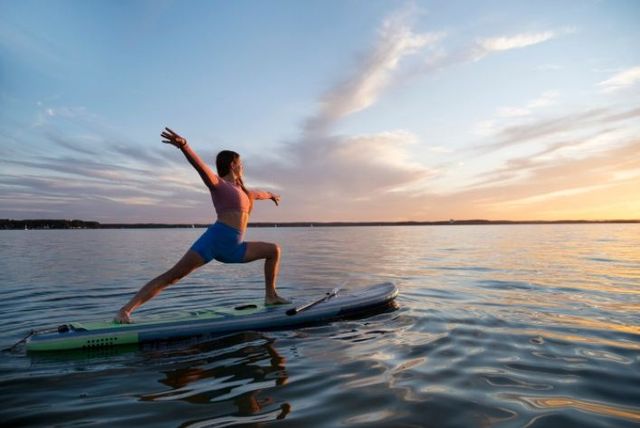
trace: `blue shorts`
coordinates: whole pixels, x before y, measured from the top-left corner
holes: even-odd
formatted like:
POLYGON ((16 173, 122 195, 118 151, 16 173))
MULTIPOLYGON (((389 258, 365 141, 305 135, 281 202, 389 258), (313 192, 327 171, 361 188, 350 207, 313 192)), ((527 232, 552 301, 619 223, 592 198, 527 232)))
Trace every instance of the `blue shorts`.
POLYGON ((232 227, 219 222, 216 222, 208 228, 206 232, 192 245, 191 249, 199 254, 204 260, 207 263, 214 259, 224 263, 243 263, 247 247, 247 243, 243 241, 243 237, 242 232, 232 227))

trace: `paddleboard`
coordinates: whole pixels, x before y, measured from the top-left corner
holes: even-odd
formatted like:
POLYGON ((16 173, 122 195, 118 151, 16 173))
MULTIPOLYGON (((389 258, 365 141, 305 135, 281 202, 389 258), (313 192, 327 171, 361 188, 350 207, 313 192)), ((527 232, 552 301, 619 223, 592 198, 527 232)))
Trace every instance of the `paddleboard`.
POLYGON ((71 322, 52 329, 36 332, 26 340, 26 351, 52 351, 76 349, 91 349, 200 336, 207 337, 230 334, 242 331, 252 330, 257 331, 287 329, 363 315, 389 305, 398 295, 398 288, 393 283, 383 283, 359 289, 349 290, 335 289, 321 296, 285 305, 269 306, 257 302, 194 312, 194 313, 156 320, 140 320, 131 324, 118 324, 112 321, 86 322, 71 322))

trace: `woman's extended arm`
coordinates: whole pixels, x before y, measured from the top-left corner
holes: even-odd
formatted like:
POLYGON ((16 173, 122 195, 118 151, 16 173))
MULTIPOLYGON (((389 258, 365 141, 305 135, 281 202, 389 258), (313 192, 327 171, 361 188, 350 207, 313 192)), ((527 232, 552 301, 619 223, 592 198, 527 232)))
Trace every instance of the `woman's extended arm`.
POLYGON ((211 169, 191 148, 188 144, 186 139, 168 128, 165 128, 161 135, 164 138, 163 143, 170 144, 180 149, 183 153, 189 162, 196 170, 207 187, 212 190, 219 183, 219 178, 211 169))
POLYGON ((280 200, 281 199, 279 195, 274 194, 270 192, 261 191, 257 190, 248 190, 249 195, 252 199, 257 200, 264 200, 268 199, 273 200, 273 202, 277 205, 279 204, 280 200))

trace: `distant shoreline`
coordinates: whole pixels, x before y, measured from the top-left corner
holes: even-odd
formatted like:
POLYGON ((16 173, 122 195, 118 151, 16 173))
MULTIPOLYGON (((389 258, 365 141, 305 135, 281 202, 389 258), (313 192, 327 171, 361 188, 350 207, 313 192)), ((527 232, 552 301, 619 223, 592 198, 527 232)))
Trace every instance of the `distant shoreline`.
MULTIPOLYGON (((534 225, 557 224, 629 224, 640 223, 640 220, 564 220, 542 221, 538 220, 524 221, 494 220, 472 219, 468 220, 429 221, 369 222, 260 222, 250 223, 249 227, 275 228, 280 227, 343 227, 366 226, 449 226, 472 225, 534 225)), ((139 223, 101 223, 93 221, 73 220, 30 219, 24 220, 0 219, 0 230, 36 230, 59 229, 155 229, 178 228, 204 228, 210 225, 197 223, 189 224, 139 223)))

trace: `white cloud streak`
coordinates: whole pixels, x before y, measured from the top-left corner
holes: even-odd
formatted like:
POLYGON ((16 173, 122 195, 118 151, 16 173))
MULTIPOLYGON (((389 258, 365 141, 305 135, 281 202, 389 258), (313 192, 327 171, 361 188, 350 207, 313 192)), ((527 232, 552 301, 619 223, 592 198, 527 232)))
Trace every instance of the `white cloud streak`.
POLYGON ((530 101, 523 106, 508 106, 498 108, 494 118, 482 120, 476 123, 473 129, 474 134, 482 137, 486 137, 495 134, 498 130, 498 117, 502 123, 506 120, 527 118, 531 117, 536 110, 556 104, 559 94, 557 91, 546 91, 538 97, 530 101))
POLYGON ((617 73, 608 79, 601 82, 598 85, 604 93, 613 93, 632 86, 639 82, 640 82, 640 65, 617 73))
POLYGON ((429 33, 417 34, 413 32, 407 22, 407 14, 397 14, 386 20, 380 28, 378 42, 368 54, 357 64, 355 72, 347 79, 330 89, 322 98, 320 111, 308 120, 305 127, 308 133, 327 132, 327 126, 334 124, 336 120, 370 107, 391 82, 393 73, 398 67, 402 59, 416 53, 425 47, 436 43, 444 37, 444 33, 429 33))
POLYGON ((505 36, 498 36, 486 38, 480 38, 465 46, 456 50, 449 52, 442 50, 437 50, 424 61, 421 66, 408 73, 409 76, 418 76, 435 71, 444 69, 457 64, 480 61, 486 57, 494 54, 528 47, 540 44, 556 38, 564 34, 574 32, 569 28, 567 29, 551 30, 535 33, 527 33, 505 36))
POLYGON ((481 39, 477 39, 474 45, 466 51, 465 60, 477 61, 493 53, 506 51, 523 48, 543 43, 557 37, 560 32, 552 31, 546 31, 538 33, 526 33, 509 36, 501 36, 481 39))
POLYGON ((495 136, 494 141, 486 144, 476 146, 473 150, 473 157, 479 152, 488 153, 510 147, 545 141, 565 134, 589 131, 595 129, 600 129, 623 125, 631 119, 635 119, 640 116, 640 108, 635 107, 624 111, 615 111, 610 109, 598 108, 568 113, 540 119, 531 122, 507 126, 499 129, 492 123, 490 128, 486 125, 487 135, 491 134, 495 136))
POLYGON ((556 35, 552 30, 540 33, 519 34, 514 36, 506 36, 482 39, 478 40, 477 45, 488 53, 489 52, 503 51, 522 48, 538 44, 549 40, 555 37, 556 35))

